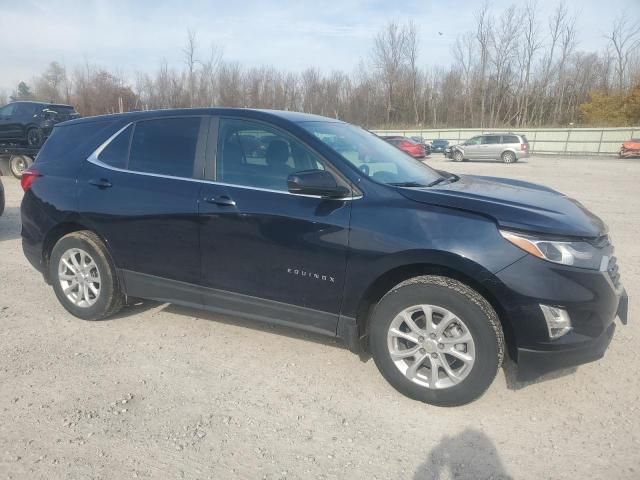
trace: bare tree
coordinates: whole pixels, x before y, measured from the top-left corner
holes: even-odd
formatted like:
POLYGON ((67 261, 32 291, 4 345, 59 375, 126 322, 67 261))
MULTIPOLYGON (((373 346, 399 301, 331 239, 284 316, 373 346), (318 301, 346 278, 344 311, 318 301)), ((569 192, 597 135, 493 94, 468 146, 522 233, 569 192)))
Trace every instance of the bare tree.
POLYGON ((618 78, 618 88, 622 91, 625 86, 625 78, 632 53, 640 46, 640 25, 635 24, 630 26, 628 17, 622 14, 615 20, 610 34, 605 36, 611 43, 614 49, 616 62, 615 71, 618 78))
POLYGON ((480 109, 480 127, 485 127, 485 121, 487 81, 487 72, 490 59, 490 54, 489 50, 493 27, 491 18, 489 14, 489 7, 487 2, 476 14, 476 41, 478 42, 480 57, 479 69, 480 91, 480 100, 481 104, 480 109))
POLYGON ((391 21, 386 26, 375 38, 373 54, 373 61, 375 66, 379 72, 386 91, 386 123, 388 124, 391 120, 391 114, 394 108, 394 92, 400 78, 402 68, 404 64, 405 58, 406 32, 396 21, 391 21))

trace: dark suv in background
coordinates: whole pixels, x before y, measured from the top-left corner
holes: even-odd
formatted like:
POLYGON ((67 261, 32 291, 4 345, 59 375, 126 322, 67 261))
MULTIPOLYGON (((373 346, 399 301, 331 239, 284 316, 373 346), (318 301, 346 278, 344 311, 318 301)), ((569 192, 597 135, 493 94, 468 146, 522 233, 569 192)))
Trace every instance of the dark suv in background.
POLYGON ((49 134, 54 125, 61 122, 77 118, 79 115, 72 106, 31 101, 15 101, 0 108, 0 143, 20 143, 33 148, 40 147, 49 134))
POLYGON ((518 180, 451 174, 433 169, 359 127, 315 115, 243 109, 198 109, 142 112, 74 120, 55 127, 32 167, 23 174, 22 235, 25 256, 52 286, 59 301, 72 315, 92 321, 115 315, 131 297, 169 302, 290 326, 340 338, 354 351, 369 350, 383 376, 399 391, 415 399, 439 405, 458 405, 479 397, 492 382, 506 352, 517 362, 521 374, 532 375, 601 358, 614 334, 616 314, 626 323, 627 301, 605 224, 579 203, 549 188, 518 180))

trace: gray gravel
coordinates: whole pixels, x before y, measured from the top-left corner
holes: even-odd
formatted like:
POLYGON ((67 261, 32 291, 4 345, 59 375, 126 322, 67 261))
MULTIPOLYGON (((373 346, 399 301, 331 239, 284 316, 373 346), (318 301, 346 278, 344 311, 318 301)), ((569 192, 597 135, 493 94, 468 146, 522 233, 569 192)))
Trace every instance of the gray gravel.
POLYGON ((0 478, 22 479, 149 478, 223 479, 346 478, 386 479, 513 478, 640 478, 640 355, 636 342, 640 331, 635 314, 640 308, 636 293, 640 288, 640 161, 608 159, 538 158, 512 165, 489 162, 454 164, 434 155, 427 163, 452 171, 512 177, 545 183, 578 199, 606 220, 617 248, 623 281, 630 295, 631 324, 618 330, 605 359, 528 384, 516 383, 512 365, 507 363, 488 392, 474 404, 454 409, 432 407, 406 399, 386 384, 371 360, 363 361, 330 339, 173 306, 147 302, 124 310, 117 318, 91 324, 68 315, 21 253, 19 210, 21 191, 17 181, 4 177, 8 206, 0 226, 0 478))

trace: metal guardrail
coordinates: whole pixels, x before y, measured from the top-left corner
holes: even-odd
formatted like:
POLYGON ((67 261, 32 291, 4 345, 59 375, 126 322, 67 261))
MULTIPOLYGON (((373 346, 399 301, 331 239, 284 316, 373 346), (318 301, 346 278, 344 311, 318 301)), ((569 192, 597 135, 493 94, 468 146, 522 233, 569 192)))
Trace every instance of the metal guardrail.
MULTIPOLYGON (((623 141, 640 137, 640 126, 635 127, 615 128, 568 128, 514 129, 513 132, 526 135, 529 141, 532 153, 540 154, 587 155, 614 155, 618 153, 623 141)), ((386 130, 372 130, 378 134, 389 135, 420 136, 428 140, 439 139, 444 139, 454 144, 460 143, 471 137, 485 133, 505 133, 508 129, 408 129, 386 130)))

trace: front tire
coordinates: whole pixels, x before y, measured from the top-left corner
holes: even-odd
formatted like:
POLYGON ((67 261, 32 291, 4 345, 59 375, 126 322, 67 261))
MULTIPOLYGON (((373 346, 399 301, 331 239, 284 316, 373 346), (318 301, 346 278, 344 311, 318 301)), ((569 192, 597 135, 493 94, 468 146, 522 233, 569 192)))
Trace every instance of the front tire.
POLYGON ((44 134, 41 129, 36 127, 31 127, 26 133, 26 139, 27 145, 31 148, 38 148, 42 145, 44 138, 44 134))
POLYGON ((374 310, 370 326, 370 342, 373 357, 377 367, 388 382, 401 393, 413 399, 439 406, 454 406, 466 404, 480 397, 491 384, 502 362, 504 353, 504 339, 502 329, 496 313, 487 300, 474 290, 457 280, 440 276, 421 276, 403 282, 395 287, 380 300, 374 310))
POLYGON ((452 159, 457 162, 461 162, 464 161, 464 156, 462 152, 458 151, 457 151, 453 153, 452 159))
POLYGON ((115 267, 104 244, 96 234, 90 231, 77 231, 64 236, 55 245, 51 253, 49 265, 49 276, 56 295, 63 307, 73 315, 84 320, 100 320, 113 315, 121 309, 125 300, 117 275, 115 267))

